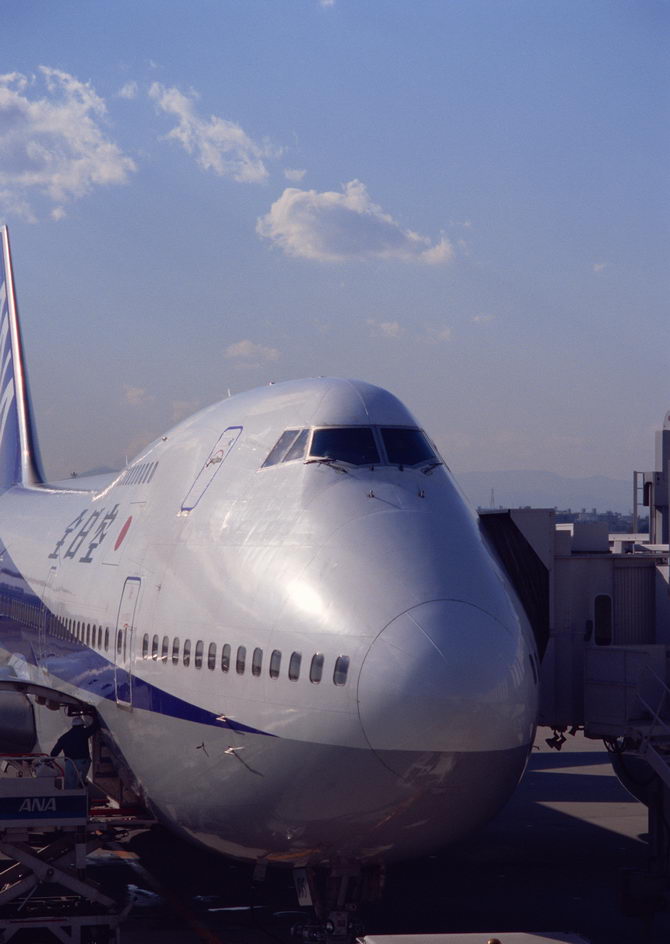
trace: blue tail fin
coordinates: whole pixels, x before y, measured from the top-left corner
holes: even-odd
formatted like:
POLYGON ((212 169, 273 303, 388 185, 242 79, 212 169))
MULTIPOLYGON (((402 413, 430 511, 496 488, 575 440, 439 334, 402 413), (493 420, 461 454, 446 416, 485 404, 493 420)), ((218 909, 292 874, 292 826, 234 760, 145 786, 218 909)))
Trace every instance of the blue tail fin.
POLYGON ((13 281, 8 230, 4 224, 0 229, 1 248, 0 261, 0 490, 15 484, 35 485, 43 481, 30 404, 27 379, 23 362, 22 347, 13 281))

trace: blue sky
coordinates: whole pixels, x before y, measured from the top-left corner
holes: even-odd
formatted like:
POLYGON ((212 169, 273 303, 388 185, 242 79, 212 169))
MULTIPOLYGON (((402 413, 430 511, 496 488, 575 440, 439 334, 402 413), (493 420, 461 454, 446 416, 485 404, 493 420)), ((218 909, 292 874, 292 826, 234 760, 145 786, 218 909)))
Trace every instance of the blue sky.
POLYGON ((412 408, 455 470, 546 469, 563 474, 628 477, 633 468, 651 468, 653 435, 668 406, 668 37, 670 5, 654 0, 420 0, 196 0, 114 0, 4 0, 0 52, 0 218, 9 223, 32 389, 45 464, 52 475, 122 462, 179 418, 219 398, 273 380, 325 374, 363 378, 391 389, 412 408))

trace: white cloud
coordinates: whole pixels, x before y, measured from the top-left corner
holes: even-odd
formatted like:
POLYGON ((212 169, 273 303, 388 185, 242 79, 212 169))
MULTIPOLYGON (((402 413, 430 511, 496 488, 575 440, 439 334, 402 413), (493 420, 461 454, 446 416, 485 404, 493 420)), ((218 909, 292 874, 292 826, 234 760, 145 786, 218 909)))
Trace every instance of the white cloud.
POLYGON ((605 262, 599 263, 593 263, 593 272, 597 274, 601 273, 608 267, 609 263, 605 262))
POLYGON ((379 336, 389 338, 398 338, 402 333, 402 327, 397 321, 382 322, 378 322, 372 319, 368 319, 366 323, 370 326, 373 336, 379 336))
POLYGON ((204 170, 210 170, 219 176, 231 177, 238 182, 262 182, 269 176, 262 158, 277 156, 278 152, 265 145, 261 146, 251 139, 238 124, 217 116, 211 116, 208 121, 199 116, 195 108, 196 94, 186 95, 174 87, 167 88, 158 83, 153 83, 148 93, 160 110, 177 118, 178 124, 167 134, 166 138, 177 141, 190 154, 194 155, 199 166, 204 170))
POLYGON ((437 326, 429 327, 427 331, 427 335, 430 340, 441 342, 446 342, 451 340, 452 330, 449 326, 444 325, 442 326, 437 326))
POLYGON ((248 339, 244 339, 227 347, 224 353, 225 358, 232 358, 249 359, 253 358, 265 361, 274 361, 280 358, 280 351, 274 348, 257 344, 248 339))
POLYGON ((94 187, 126 183, 136 166, 101 129, 107 107, 89 83, 83 83, 67 73, 41 65, 39 77, 29 77, 16 73, 0 75, 0 209, 19 214, 34 221, 36 217, 32 205, 36 197, 45 197, 57 206, 52 213, 57 219, 64 215, 62 203, 88 195, 94 187), (40 80, 45 91, 42 97, 33 94, 40 80))
POLYGON ((490 323, 494 321, 496 317, 494 314, 479 314, 472 317, 471 321, 476 324, 486 324, 490 323))
POLYGON ((176 423, 182 419, 196 412, 201 403, 196 399, 188 399, 184 400, 172 400, 172 421, 176 423))
POLYGON ((326 8, 333 7, 335 4, 335 0, 319 0, 319 4, 321 7, 326 8))
POLYGON ((286 179, 296 183, 302 181, 306 173, 306 169, 296 169, 286 168, 284 171, 284 175, 286 179))
POLYGON ((152 401, 154 397, 148 394, 145 388, 124 384, 123 387, 123 398, 125 403, 132 406, 138 406, 152 401))
POLYGON ((127 81, 118 92, 118 97, 129 100, 137 97, 138 91, 138 84, 134 81, 127 81))
POLYGON ((371 200, 364 184, 356 179, 344 185, 341 193, 287 188, 271 208, 268 214, 258 220, 256 229, 259 235, 269 239, 290 255, 322 261, 340 262, 358 259, 378 258, 439 264, 449 261, 453 254, 452 246, 445 237, 433 246, 428 238, 404 228, 371 200))

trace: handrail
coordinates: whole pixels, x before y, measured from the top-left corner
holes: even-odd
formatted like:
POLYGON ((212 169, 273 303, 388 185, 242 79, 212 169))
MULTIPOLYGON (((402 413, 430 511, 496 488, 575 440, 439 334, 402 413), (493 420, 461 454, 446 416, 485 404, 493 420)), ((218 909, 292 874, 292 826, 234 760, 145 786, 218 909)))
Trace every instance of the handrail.
POLYGON ((65 773, 64 768, 57 758, 45 753, 38 752, 21 754, 17 753, 0 753, 0 777, 6 774, 8 770, 12 768, 18 772, 18 777, 29 776, 35 776, 37 767, 43 765, 53 769, 53 777, 64 777, 65 773))

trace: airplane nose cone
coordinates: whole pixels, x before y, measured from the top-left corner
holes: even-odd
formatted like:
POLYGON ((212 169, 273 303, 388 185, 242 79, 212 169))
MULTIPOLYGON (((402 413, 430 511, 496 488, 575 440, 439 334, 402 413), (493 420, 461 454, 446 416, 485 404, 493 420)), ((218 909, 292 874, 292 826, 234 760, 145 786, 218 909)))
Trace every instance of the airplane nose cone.
POLYGON ((501 751, 528 745, 533 735, 537 696, 532 676, 528 650, 519 627, 508 627, 478 606, 463 601, 441 600, 421 604, 402 614, 388 624, 371 645, 361 668, 358 690, 360 720, 367 740, 374 751, 501 751))

